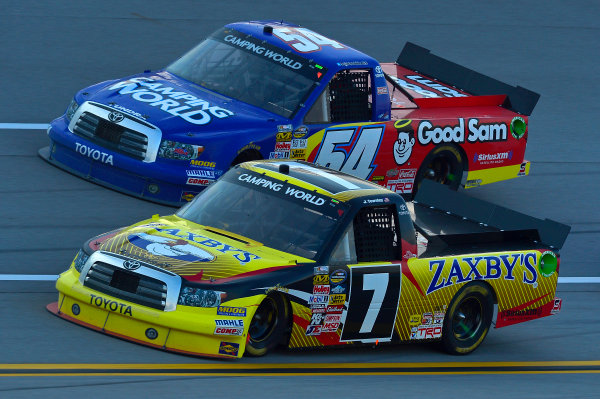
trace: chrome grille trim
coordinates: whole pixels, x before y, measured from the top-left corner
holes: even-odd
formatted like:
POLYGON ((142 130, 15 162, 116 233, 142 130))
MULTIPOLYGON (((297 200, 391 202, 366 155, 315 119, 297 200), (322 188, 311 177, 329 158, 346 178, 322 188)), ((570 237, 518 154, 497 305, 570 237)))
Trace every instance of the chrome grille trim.
POLYGON ((68 127, 70 132, 102 147, 145 162, 155 162, 162 137, 160 128, 127 113, 96 102, 85 101, 78 109, 73 116, 68 127), (106 126, 112 126, 116 129, 121 130, 118 142, 113 142, 104 138, 97 136, 97 128, 101 125, 106 126), (125 118, 119 123, 109 122, 108 115, 112 112, 120 112, 125 118))
POLYGON ((84 266, 80 275, 79 282, 86 287, 105 294, 134 303, 166 311, 175 311, 181 287, 181 279, 178 275, 134 259, 102 251, 96 251, 89 258, 84 266), (113 276, 118 269, 120 273, 135 276, 131 278, 139 278, 135 292, 124 290, 112 284, 113 276), (140 264, 139 268, 132 271, 125 269, 124 263, 129 260, 136 261, 140 264))

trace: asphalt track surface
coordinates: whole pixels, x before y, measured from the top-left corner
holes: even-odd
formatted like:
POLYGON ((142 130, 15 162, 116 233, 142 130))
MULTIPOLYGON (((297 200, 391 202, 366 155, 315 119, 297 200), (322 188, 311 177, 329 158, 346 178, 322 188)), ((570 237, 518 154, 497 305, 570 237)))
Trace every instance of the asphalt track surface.
MULTIPOLYGON (((0 0, 0 274, 54 275, 64 270, 85 238, 157 214, 173 213, 173 209, 135 199, 84 181, 48 165, 37 156, 37 150, 48 143, 44 130, 11 129, 1 123, 45 124, 62 113, 77 89, 96 82, 162 67, 226 22, 255 19, 284 19, 301 24, 386 61, 394 61, 406 40, 418 43, 440 55, 501 80, 540 92, 542 97, 531 118, 527 157, 533 164, 528 177, 471 190, 470 194, 535 216, 551 218, 573 226, 562 252, 561 277, 598 277, 600 252, 600 171, 597 117, 600 113, 597 97, 600 68, 600 3, 596 1, 453 2, 441 1, 403 2, 380 1, 220 2, 184 1, 69 1, 45 2, 0 0)), ((558 292, 564 301, 562 312, 557 316, 492 331, 476 353, 458 358, 439 353, 431 344, 337 350, 279 351, 264 358, 246 358, 233 362, 214 361, 171 354, 132 344, 67 323, 46 312, 45 305, 57 299, 52 281, 0 281, 0 398, 112 397, 242 397, 255 398, 357 397, 522 398, 597 398, 600 394, 600 284, 559 284, 558 292)))

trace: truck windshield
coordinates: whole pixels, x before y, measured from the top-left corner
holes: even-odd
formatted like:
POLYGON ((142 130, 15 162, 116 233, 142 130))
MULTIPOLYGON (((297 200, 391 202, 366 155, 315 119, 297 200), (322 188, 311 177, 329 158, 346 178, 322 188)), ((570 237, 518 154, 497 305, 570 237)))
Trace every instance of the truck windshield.
POLYGON ((289 54, 282 49, 232 29, 223 28, 212 35, 172 64, 167 67, 167 71, 212 91, 261 108, 287 118, 291 118, 312 90, 315 84, 324 74, 325 68, 295 54, 289 54))
POLYGON ((230 171, 215 183, 207 187, 189 204, 178 211, 178 216, 204 226, 216 228, 252 239, 272 248, 315 260, 331 236, 346 208, 344 204, 309 191, 305 192, 301 189, 288 183, 270 179, 262 174, 254 173, 241 168, 230 171))

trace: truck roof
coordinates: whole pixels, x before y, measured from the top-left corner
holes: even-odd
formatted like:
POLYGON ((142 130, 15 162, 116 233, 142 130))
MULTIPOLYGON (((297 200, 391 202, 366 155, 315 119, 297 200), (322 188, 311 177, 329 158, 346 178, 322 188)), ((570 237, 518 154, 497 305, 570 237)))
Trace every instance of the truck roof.
POLYGON ((329 68, 351 66, 356 68, 361 66, 370 67, 378 65, 378 61, 366 54, 347 45, 326 37, 313 31, 295 24, 282 21, 268 20, 262 21, 251 21, 231 23, 225 26, 260 39, 284 49, 294 52, 312 60, 329 68), (291 30, 288 33, 291 40, 285 41, 277 35, 277 31, 285 28, 291 30), (303 41, 316 46, 311 48, 301 47, 303 41), (269 28, 265 29, 267 26, 271 27, 276 33, 270 33, 269 28), (299 39, 292 39, 293 34, 299 39))
POLYGON ((254 161, 241 164, 239 166, 259 173, 263 173, 274 179, 282 181, 287 181, 291 183, 311 190, 335 199, 339 201, 348 201, 355 198, 371 196, 384 195, 391 197, 399 197, 399 195, 381 186, 366 180, 360 179, 351 175, 306 162, 300 161, 277 160, 254 161))

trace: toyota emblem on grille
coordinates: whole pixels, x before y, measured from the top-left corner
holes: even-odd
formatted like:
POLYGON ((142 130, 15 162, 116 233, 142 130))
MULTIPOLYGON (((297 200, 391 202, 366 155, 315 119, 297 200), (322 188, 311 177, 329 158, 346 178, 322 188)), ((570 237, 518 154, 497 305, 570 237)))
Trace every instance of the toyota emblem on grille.
POLYGON ((139 262, 130 260, 128 260, 123 263, 124 268, 128 270, 133 270, 138 269, 141 265, 139 262))
POLYGON ((108 116, 108 119, 112 122, 117 123, 121 122, 124 118, 124 116, 122 113, 116 112, 110 112, 108 116))

